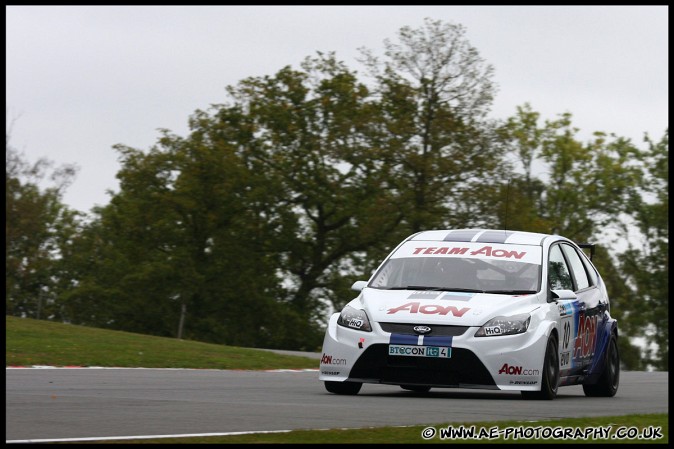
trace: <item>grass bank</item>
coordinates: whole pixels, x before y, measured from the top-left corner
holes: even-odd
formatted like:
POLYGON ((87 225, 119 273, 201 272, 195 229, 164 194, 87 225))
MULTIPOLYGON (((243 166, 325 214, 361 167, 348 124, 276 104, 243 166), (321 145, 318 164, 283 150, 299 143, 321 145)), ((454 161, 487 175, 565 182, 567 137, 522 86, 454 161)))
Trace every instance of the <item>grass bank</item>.
POLYGON ((30 366, 34 365, 169 368, 234 369, 246 370, 318 368, 319 362, 315 359, 273 353, 268 351, 152 336, 30 319, 6 316, 6 366, 30 366))

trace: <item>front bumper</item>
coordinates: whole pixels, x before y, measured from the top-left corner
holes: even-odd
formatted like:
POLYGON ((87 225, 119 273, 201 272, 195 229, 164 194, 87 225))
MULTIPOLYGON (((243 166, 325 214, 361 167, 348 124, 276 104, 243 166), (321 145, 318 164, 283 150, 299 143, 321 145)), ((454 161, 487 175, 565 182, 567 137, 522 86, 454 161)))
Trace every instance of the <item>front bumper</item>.
POLYGON ((350 381, 402 385, 423 385, 435 387, 479 388, 496 389, 495 381, 486 368, 471 350, 453 347, 451 358, 392 356, 388 354, 388 344, 375 344, 368 347, 358 359, 351 370, 348 379, 350 381))
POLYGON ((473 337, 479 327, 466 327, 454 329, 448 326, 441 330, 434 324, 429 324, 436 332, 441 331, 444 337, 425 338, 427 342, 439 341, 444 343, 436 345, 452 347, 450 358, 389 355, 389 344, 405 340, 413 343, 418 336, 411 331, 412 327, 399 324, 389 325, 372 322, 373 332, 364 332, 336 325, 338 313, 331 317, 324 340, 319 379, 325 381, 346 381, 402 385, 421 385, 439 387, 538 391, 541 385, 543 360, 550 328, 541 324, 523 334, 491 337, 473 337), (395 330, 387 333, 383 328, 395 330))

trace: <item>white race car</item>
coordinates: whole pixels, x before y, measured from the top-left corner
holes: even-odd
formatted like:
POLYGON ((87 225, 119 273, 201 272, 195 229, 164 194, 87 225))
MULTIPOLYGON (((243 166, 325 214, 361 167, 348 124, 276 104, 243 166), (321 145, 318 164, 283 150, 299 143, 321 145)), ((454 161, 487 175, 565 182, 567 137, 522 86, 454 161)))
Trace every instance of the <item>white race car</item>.
POLYGON ((562 236, 502 230, 463 229, 425 231, 410 236, 397 246, 381 264, 369 281, 357 281, 352 288, 361 294, 330 318, 324 339, 319 378, 330 393, 357 395, 363 383, 392 384, 416 392, 426 392, 435 387, 521 391, 525 398, 554 399, 560 386, 582 384, 586 396, 614 396, 618 390, 620 366, 617 321, 610 316, 608 295, 600 275, 579 245, 562 236))

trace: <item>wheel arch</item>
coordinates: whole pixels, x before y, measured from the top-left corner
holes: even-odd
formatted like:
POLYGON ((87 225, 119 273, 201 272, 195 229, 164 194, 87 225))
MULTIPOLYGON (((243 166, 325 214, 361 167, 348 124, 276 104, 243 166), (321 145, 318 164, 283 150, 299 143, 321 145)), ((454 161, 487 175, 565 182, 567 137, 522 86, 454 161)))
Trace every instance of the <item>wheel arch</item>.
POLYGON ((557 328, 557 324, 555 322, 554 326, 552 326, 547 336, 549 338, 554 335, 558 343, 559 343, 559 332, 557 328))
POLYGON ((617 319, 611 318, 604 322, 601 334, 597 336, 597 344, 595 349, 596 353, 589 370, 588 375, 584 383, 595 383, 604 368, 605 362, 605 356, 611 337, 615 336, 617 344, 619 336, 617 319))

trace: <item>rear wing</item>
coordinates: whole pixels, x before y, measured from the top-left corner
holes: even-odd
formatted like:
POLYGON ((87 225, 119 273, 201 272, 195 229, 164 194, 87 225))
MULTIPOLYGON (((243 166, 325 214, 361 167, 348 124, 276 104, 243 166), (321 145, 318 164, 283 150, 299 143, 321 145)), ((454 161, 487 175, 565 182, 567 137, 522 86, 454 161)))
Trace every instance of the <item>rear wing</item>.
POLYGON ((595 244, 590 244, 586 243, 584 244, 578 244, 579 247, 583 249, 589 249, 590 251, 590 260, 592 261, 595 251, 595 244))

